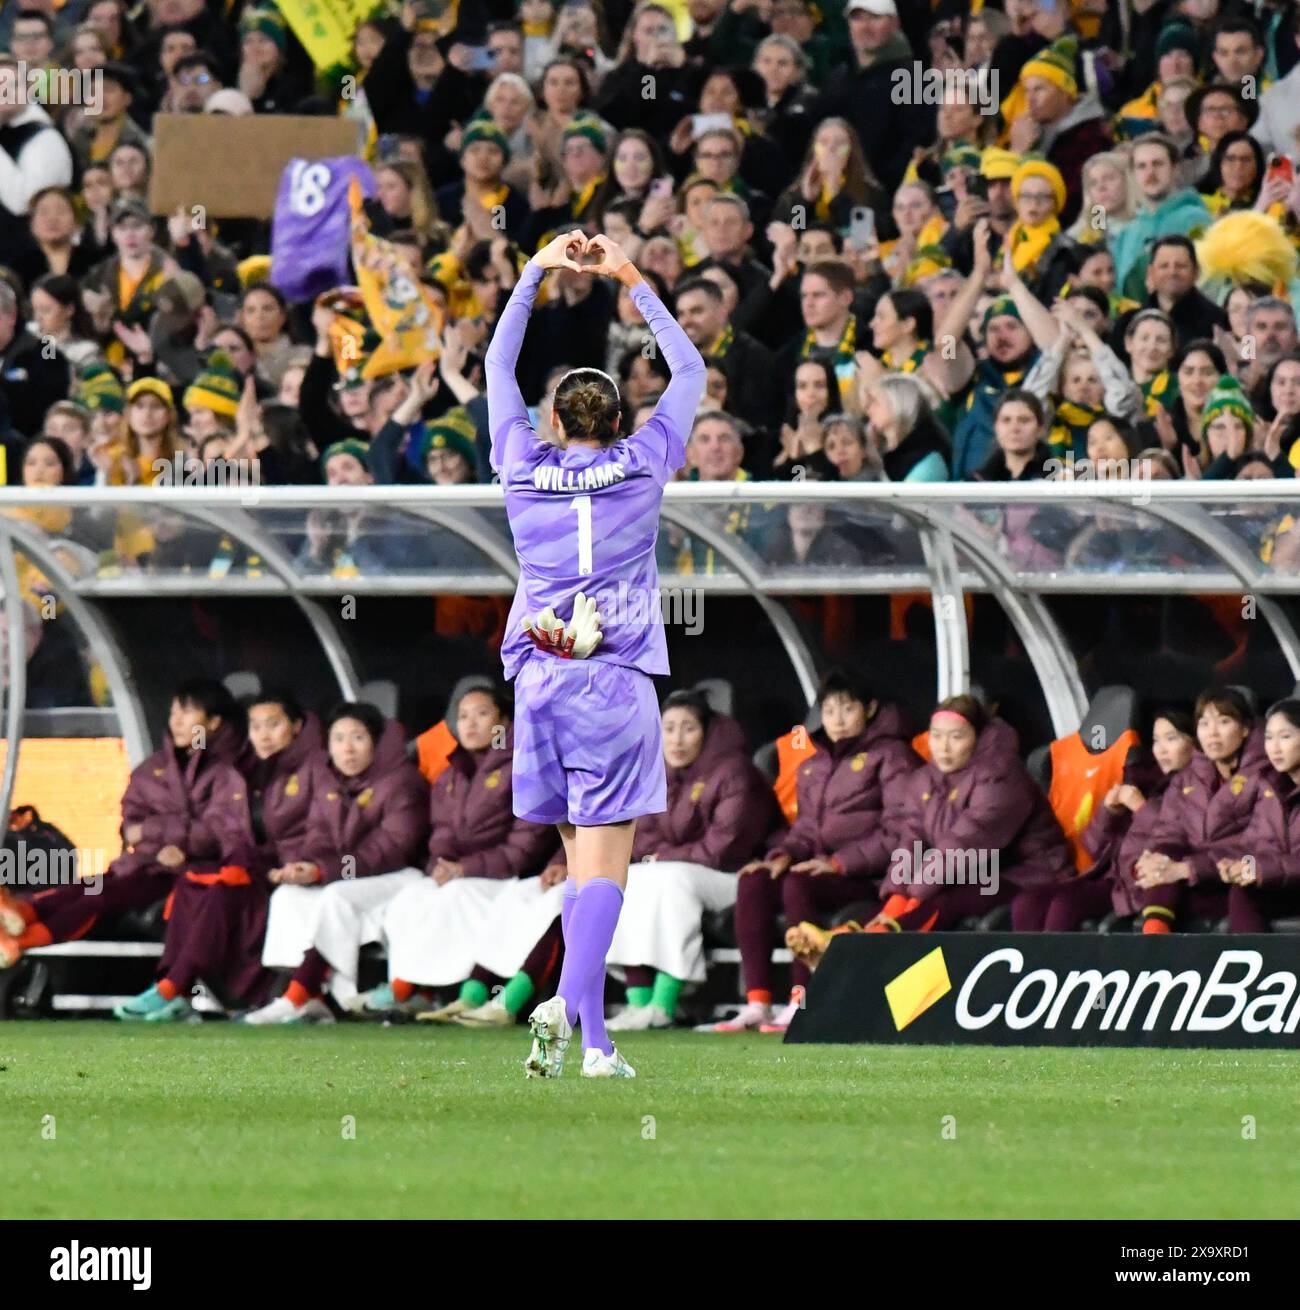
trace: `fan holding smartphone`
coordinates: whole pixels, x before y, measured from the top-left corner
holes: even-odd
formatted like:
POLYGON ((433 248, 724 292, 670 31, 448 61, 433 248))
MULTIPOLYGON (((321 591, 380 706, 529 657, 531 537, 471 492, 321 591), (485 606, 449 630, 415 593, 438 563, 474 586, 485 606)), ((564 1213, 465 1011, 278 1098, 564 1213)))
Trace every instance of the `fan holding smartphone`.
POLYGON ((871 226, 874 231, 874 215, 882 211, 888 200, 866 161, 858 135, 851 125, 843 118, 828 118, 819 125, 809 144, 797 181, 780 196, 773 212, 783 221, 804 229, 813 221, 828 223, 841 232, 850 232, 858 214, 856 231, 860 240, 866 236, 861 210, 872 212, 871 226))

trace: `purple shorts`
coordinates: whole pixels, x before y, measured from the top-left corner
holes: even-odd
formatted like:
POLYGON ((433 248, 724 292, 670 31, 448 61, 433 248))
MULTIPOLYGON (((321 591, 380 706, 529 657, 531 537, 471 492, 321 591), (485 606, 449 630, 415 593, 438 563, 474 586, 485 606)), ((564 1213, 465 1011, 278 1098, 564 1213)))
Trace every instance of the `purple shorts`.
POLYGON ((569 660, 538 653, 527 660, 515 679, 513 806, 516 817, 539 823, 593 826, 624 822, 666 810, 666 774, 662 750, 660 714, 652 678, 630 667, 592 660, 569 660))

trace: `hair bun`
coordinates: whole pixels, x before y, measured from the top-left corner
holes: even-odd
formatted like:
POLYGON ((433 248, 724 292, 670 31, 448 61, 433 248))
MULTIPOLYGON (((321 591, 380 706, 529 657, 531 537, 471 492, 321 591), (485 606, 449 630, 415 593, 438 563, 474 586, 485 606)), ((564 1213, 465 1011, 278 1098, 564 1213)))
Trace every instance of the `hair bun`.
POLYGON ((553 408, 569 439, 596 439, 609 444, 615 439, 620 411, 620 399, 617 387, 606 374, 596 369, 586 368, 572 370, 556 386, 553 408))

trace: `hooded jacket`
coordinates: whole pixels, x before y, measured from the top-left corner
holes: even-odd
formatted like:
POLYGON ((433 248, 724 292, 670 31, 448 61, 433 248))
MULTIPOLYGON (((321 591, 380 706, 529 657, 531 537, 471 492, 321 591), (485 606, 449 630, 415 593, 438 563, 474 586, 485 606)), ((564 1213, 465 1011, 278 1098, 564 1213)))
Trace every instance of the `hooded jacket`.
POLYGON ((1073 873, 1074 863, 1067 841, 1045 795, 1029 774, 1017 753, 1017 734, 1006 724, 996 719, 979 734, 972 757, 963 768, 944 774, 932 761, 916 771, 908 781, 900 804, 891 810, 891 832, 894 848, 907 854, 907 866, 882 882, 882 898, 905 885, 921 901, 941 890, 941 884, 927 883, 910 859, 918 842, 923 850, 997 852, 999 876, 1019 889, 1063 882, 1073 873))
POLYGON ((280 854, 290 862, 301 860, 317 865, 321 883, 393 872, 416 864, 428 830, 428 788, 415 766, 407 762, 403 732, 396 722, 388 721, 376 747, 370 767, 352 778, 342 777, 324 754, 311 761, 310 804, 300 848, 295 850, 289 841, 280 842, 280 854))
POLYGON ((921 762, 906 739, 901 713, 894 705, 882 704, 859 737, 833 743, 822 729, 811 734, 817 752, 800 767, 797 780, 797 805, 795 823, 774 844, 768 857, 786 853, 795 863, 821 855, 836 860, 845 876, 876 875, 883 872, 892 849, 884 814, 901 799, 907 779, 921 762))
POLYGON ((1249 819, 1240 836, 1223 843, 1223 855, 1234 860, 1249 857, 1255 861, 1256 887, 1267 891, 1300 887, 1300 790, 1288 777, 1267 765, 1260 771, 1259 781, 1249 819))
POLYGON ((457 745, 430 792, 430 832, 427 869, 431 872, 438 858, 461 863, 464 876, 503 879, 539 872, 556 844, 555 828, 516 818, 512 809, 513 737, 510 733, 503 747, 474 752, 457 745))
POLYGON ((175 872, 157 865, 156 856, 165 846, 177 846, 191 866, 218 866, 247 859, 246 784, 236 765, 242 758, 246 741, 233 726, 223 721, 202 750, 178 751, 169 741, 133 771, 122 801, 123 831, 137 824, 143 829, 140 841, 128 846, 109 868, 114 873, 134 872, 152 866, 155 872, 175 872))
POLYGON ((1150 757, 1144 754, 1136 767, 1125 767, 1124 781, 1138 787, 1147 802, 1135 813, 1126 808, 1114 814, 1103 804, 1098 805, 1088 825, 1080 835, 1081 844, 1093 858, 1093 864, 1084 876, 1093 879, 1106 878, 1110 883, 1113 908, 1118 915, 1133 915, 1139 913, 1143 904, 1131 871, 1122 874, 1119 859, 1122 846, 1129 836, 1140 843, 1139 851, 1148 845, 1157 821, 1163 799, 1177 773, 1164 774, 1150 757))
POLYGON ((1116 275, 1116 287, 1121 293, 1139 301, 1146 299, 1145 273, 1150 243, 1157 237, 1171 235, 1187 235, 1209 225, 1212 217, 1201 196, 1189 187, 1173 192, 1153 209, 1144 203, 1133 218, 1115 237, 1111 245, 1116 275))
POLYGON ((252 759, 245 768, 248 784, 250 824, 267 868, 279 867, 292 858, 281 854, 282 850, 299 850, 306 839, 312 795, 312 783, 324 754, 322 728, 316 715, 308 713, 299 733, 286 748, 267 760, 252 759))
POLYGON ((722 871, 737 870, 762 849, 762 844, 779 819, 772 788, 749 759, 740 725, 727 715, 715 714, 709 724, 700 754, 693 763, 683 768, 667 768, 667 808, 663 813, 647 816, 638 821, 632 860, 643 860, 652 853, 660 861, 683 861, 722 871))
POLYGON ((1131 877, 1137 860, 1145 848, 1187 862, 1191 868, 1190 884, 1219 883, 1217 861, 1240 847, 1239 839, 1251 817, 1267 761, 1263 751, 1263 730, 1257 726, 1246 739, 1237 769, 1225 780, 1214 763, 1200 753, 1174 777, 1164 794, 1157 818, 1145 840, 1131 829, 1120 850, 1120 875, 1131 877))

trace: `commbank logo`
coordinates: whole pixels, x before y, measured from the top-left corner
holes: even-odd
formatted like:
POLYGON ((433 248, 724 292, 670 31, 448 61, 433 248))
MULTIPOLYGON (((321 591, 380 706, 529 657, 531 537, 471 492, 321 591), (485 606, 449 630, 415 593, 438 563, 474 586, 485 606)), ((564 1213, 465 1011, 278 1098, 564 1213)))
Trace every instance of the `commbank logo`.
POLYGON ((885 985, 884 991, 896 1029, 900 1032, 953 989, 942 948, 934 949, 885 985))
POLYGON ((1194 967, 1174 973, 1167 969, 1071 969, 1062 976, 1055 968, 1041 967, 1024 974, 1024 954, 1014 947, 993 950, 976 962, 958 991, 954 1015, 960 1028, 973 1032, 1000 1024, 1013 1031, 1065 1029, 1123 1033, 1128 1031, 1210 1033, 1238 1027, 1243 1034, 1292 1034, 1300 1021, 1297 975, 1290 971, 1275 971, 1260 979, 1264 955, 1253 949, 1222 949, 1207 975, 1194 967))

